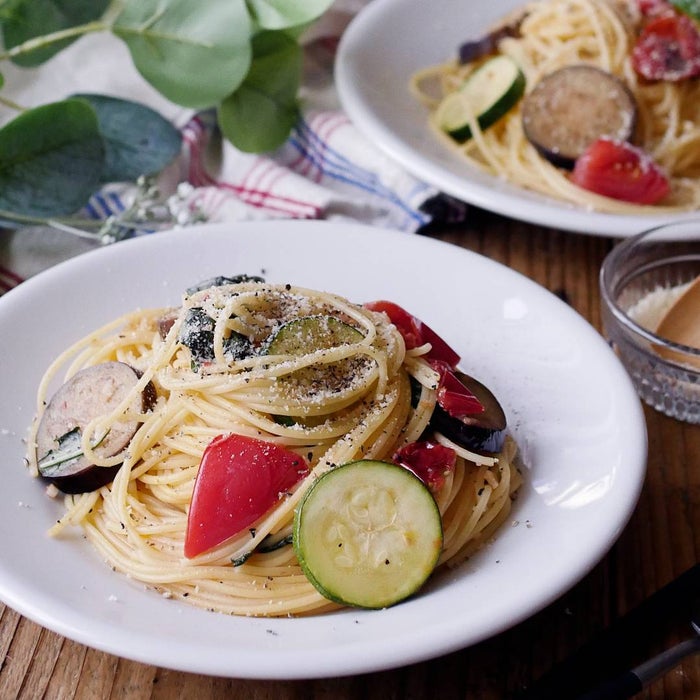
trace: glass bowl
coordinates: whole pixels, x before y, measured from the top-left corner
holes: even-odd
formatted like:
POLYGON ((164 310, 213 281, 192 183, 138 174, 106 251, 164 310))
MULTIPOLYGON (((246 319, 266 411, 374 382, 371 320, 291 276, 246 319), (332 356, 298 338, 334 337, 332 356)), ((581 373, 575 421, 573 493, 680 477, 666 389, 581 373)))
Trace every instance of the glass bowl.
POLYGON ((700 350, 673 342, 656 334, 658 324, 666 311, 693 280, 700 276, 700 218, 667 224, 629 238, 616 246, 604 260, 600 275, 603 332, 629 373, 640 397, 653 408, 676 419, 692 423, 700 423, 700 350))

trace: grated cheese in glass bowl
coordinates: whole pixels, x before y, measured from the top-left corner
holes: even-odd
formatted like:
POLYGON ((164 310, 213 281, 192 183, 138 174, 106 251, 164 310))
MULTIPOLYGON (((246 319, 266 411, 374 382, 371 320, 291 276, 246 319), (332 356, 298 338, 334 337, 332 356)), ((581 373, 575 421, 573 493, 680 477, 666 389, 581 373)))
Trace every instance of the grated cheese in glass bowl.
MULTIPOLYGON (((700 423, 700 348, 688 346, 657 333, 672 308, 700 275, 700 220, 688 220, 665 225, 626 239, 615 247, 604 260, 600 274, 603 332, 630 375, 641 399, 657 410, 676 419, 692 423, 700 423)), ((696 321, 700 325, 700 305, 696 321)))

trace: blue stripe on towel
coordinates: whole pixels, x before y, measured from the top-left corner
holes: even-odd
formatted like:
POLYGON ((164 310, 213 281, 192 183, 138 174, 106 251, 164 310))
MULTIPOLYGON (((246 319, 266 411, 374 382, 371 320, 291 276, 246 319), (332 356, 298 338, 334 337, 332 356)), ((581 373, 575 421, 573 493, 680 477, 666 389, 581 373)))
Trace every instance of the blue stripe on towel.
MULTIPOLYGON (((405 227, 413 229, 415 224, 422 225, 429 221, 429 217, 413 208, 396 192, 382 183, 376 174, 357 165, 323 141, 302 118, 288 142, 294 147, 325 176, 346 184, 354 188, 370 193, 399 210, 406 218, 405 227)), ((417 196, 421 191, 428 192, 428 186, 418 182, 410 196, 417 196)))
POLYGON ((85 211, 88 216, 93 219, 103 220, 110 216, 124 211, 125 206, 120 196, 114 192, 99 191, 91 196, 90 199, 85 207, 85 211))

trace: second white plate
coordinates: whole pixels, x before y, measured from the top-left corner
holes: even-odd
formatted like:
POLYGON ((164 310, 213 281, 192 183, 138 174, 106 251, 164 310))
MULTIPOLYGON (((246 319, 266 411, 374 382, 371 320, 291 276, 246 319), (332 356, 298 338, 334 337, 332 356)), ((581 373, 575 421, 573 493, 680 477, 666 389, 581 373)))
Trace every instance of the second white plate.
POLYGON ((524 4, 522 0, 490 0, 486 2, 463 0, 433 0, 426 2, 411 0, 373 0, 353 20, 341 39, 336 62, 336 83, 343 108, 360 131, 415 176, 447 193, 468 203, 518 219, 559 229, 596 235, 627 236, 641 232, 670 219, 690 218, 698 214, 638 216, 597 213, 517 187, 473 168, 438 140, 428 127, 427 110, 409 93, 409 80, 414 71, 449 60, 464 41, 478 37, 508 12, 524 4))

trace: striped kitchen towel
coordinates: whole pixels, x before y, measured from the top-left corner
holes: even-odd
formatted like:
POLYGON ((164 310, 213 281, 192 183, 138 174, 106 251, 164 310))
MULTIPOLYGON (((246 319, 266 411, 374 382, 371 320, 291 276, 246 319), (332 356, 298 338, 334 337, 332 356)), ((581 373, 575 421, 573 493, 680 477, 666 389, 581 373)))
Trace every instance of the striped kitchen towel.
POLYGON ((210 115, 196 115, 183 129, 187 168, 185 180, 194 187, 187 204, 199 209, 210 222, 264 218, 351 220, 412 232, 434 221, 429 203, 436 198, 444 199, 446 204, 441 210, 443 219, 458 220, 464 216, 465 205, 438 194, 435 189, 414 178, 362 138, 344 113, 339 110, 306 110, 286 143, 274 153, 265 155, 242 154, 229 144, 223 144, 220 165, 214 169, 205 165, 208 160, 205 156, 217 131, 210 115))

